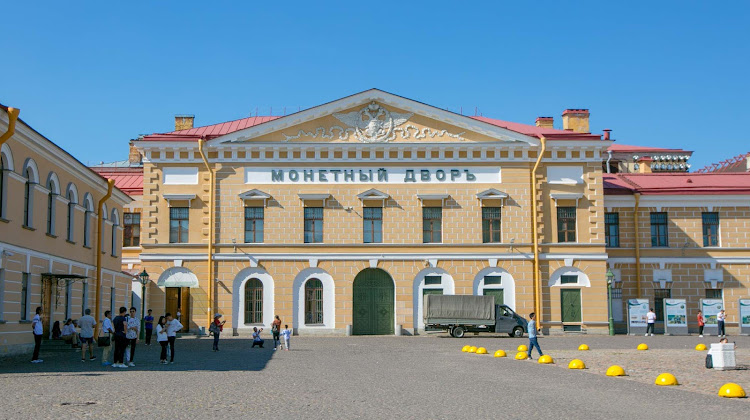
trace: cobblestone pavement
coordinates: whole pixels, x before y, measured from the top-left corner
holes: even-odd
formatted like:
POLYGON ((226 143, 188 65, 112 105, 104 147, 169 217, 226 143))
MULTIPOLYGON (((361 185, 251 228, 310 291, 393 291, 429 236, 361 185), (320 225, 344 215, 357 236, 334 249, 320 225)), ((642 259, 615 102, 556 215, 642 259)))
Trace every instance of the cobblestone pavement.
MULTIPOLYGON (((0 359, 0 386, 4 393, 0 418, 195 418, 220 417, 244 418, 274 415, 290 418, 509 418, 633 418, 671 417, 676 418, 745 418, 750 409, 750 401, 716 397, 719 385, 732 380, 750 391, 749 371, 717 372, 703 369, 704 352, 691 351, 697 342, 712 343, 716 338, 678 337, 605 337, 589 336, 541 337, 540 344, 558 363, 553 366, 460 352, 462 345, 469 344, 506 350, 512 357, 518 344, 526 344, 526 339, 480 336, 455 339, 432 334, 417 337, 292 337, 292 350, 252 349, 247 338, 222 338, 220 353, 211 352, 210 339, 184 338, 177 341, 176 364, 164 366, 158 363, 159 347, 138 345, 135 358, 136 368, 123 369, 102 367, 99 361, 82 363, 78 352, 49 353, 42 350, 43 364, 29 364, 28 358, 0 359), (682 385, 673 388, 653 385, 654 376, 663 371, 674 373, 682 385), (603 376, 605 368, 616 361, 631 375, 623 379, 603 376), (578 355, 590 368, 581 372, 567 369, 567 362, 578 355), (637 353, 634 349, 639 342, 649 343, 651 350, 637 353), (574 350, 583 342, 592 348, 587 353, 574 350)), ((750 359, 750 338, 738 337, 737 361, 747 364, 750 359)))

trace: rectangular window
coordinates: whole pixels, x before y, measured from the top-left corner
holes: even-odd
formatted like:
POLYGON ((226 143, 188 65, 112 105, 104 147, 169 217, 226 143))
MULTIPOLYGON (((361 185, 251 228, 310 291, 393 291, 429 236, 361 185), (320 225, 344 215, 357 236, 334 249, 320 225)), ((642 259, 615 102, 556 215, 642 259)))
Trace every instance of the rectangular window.
POLYGON ((28 301, 29 279, 29 273, 22 273, 22 277, 21 300, 21 307, 20 320, 28 320, 28 301))
POLYGON ((667 216, 667 212, 650 212, 651 234, 651 247, 668 247, 668 241, 667 216))
POLYGON ((484 276, 484 284, 485 286, 490 285, 501 285, 502 283, 502 276, 484 276))
POLYGON ((382 208, 376 207, 365 207, 363 213, 363 243, 382 243, 382 208))
POLYGON ((655 298, 654 299, 654 311, 656 315, 656 321, 663 321, 664 319, 663 309, 664 303, 664 299, 668 299, 671 298, 671 289, 655 289, 654 294, 655 298))
POLYGON ((561 284, 577 284, 578 282, 578 276, 576 275, 561 275, 561 284))
POLYGON ((123 247, 136 247, 140 246, 140 213, 124 213, 123 247))
POLYGON ((605 213, 605 238, 607 247, 620 247, 619 238, 619 213, 605 213))
POLYGON ((440 243, 442 240, 441 232, 442 232, 442 207, 423 207, 423 243, 440 243))
POLYGON ((306 207, 304 210, 304 243, 323 243, 323 221, 324 209, 321 207, 306 207))
POLYGON ((718 246, 719 238, 718 240, 719 220, 719 216, 717 212, 703 212, 702 215, 703 237, 703 246, 718 246))
POLYGON ((245 207, 245 234, 244 243, 264 243, 264 207, 245 207))
POLYGON ((501 237, 501 207, 482 207, 482 225, 483 243, 498 243, 502 242, 501 237))
POLYGON ((557 214, 558 238, 559 243, 568 242, 576 242, 576 207, 557 207, 557 214))
POLYGON ((425 276, 425 284, 426 286, 431 285, 441 285, 442 283, 441 276, 425 276))
POLYGON ((708 299, 721 299, 723 298, 722 289, 706 289, 705 292, 705 298, 708 299))
POLYGON ((189 212, 189 208, 185 207, 172 207, 170 210, 170 222, 169 243, 188 243, 189 212))

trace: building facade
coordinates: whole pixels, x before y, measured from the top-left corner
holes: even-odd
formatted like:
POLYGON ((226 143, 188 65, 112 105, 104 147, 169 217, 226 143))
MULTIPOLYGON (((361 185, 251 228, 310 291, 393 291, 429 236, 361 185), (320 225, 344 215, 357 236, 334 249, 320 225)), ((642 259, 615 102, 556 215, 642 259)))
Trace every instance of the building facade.
POLYGON ((0 149, 0 355, 21 353, 33 348, 34 341, 31 332, 31 321, 38 306, 44 307, 43 325, 47 337, 54 322, 80 317, 85 309, 96 307, 97 249, 100 253, 101 280, 99 294, 101 312, 114 306, 129 305, 131 276, 121 272, 122 227, 122 207, 132 200, 116 187, 109 190, 108 182, 25 123, 10 109, 0 105, 0 133, 4 133, 0 149), (102 201, 110 191, 111 195, 102 201), (103 219, 98 223, 100 213, 103 219))

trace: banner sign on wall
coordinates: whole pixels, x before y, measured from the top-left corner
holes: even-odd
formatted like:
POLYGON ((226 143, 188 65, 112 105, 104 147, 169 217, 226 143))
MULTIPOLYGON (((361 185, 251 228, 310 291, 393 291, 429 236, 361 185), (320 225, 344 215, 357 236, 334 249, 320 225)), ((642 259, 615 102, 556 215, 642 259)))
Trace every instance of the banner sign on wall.
POLYGON ((664 299, 665 329, 665 333, 670 334, 688 334, 687 311, 687 307, 686 300, 682 299, 664 299))
POLYGON ((705 319, 705 324, 708 328, 710 326, 717 327, 718 325, 717 319, 717 315, 723 308, 723 301, 720 299, 703 299, 701 300, 703 315, 705 319))
POLYGON ((649 311, 649 299, 629 299, 628 301, 629 327, 647 327, 647 314, 649 311))

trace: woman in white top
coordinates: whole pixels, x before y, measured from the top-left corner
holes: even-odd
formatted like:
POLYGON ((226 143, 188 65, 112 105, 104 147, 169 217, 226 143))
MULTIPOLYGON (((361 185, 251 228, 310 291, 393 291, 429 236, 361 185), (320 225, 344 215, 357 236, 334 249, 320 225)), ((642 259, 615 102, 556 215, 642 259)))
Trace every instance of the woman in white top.
POLYGON ((167 364, 167 349, 168 341, 166 323, 166 318, 163 316, 161 316, 158 321, 156 328, 157 341, 161 346, 160 364, 167 364))

